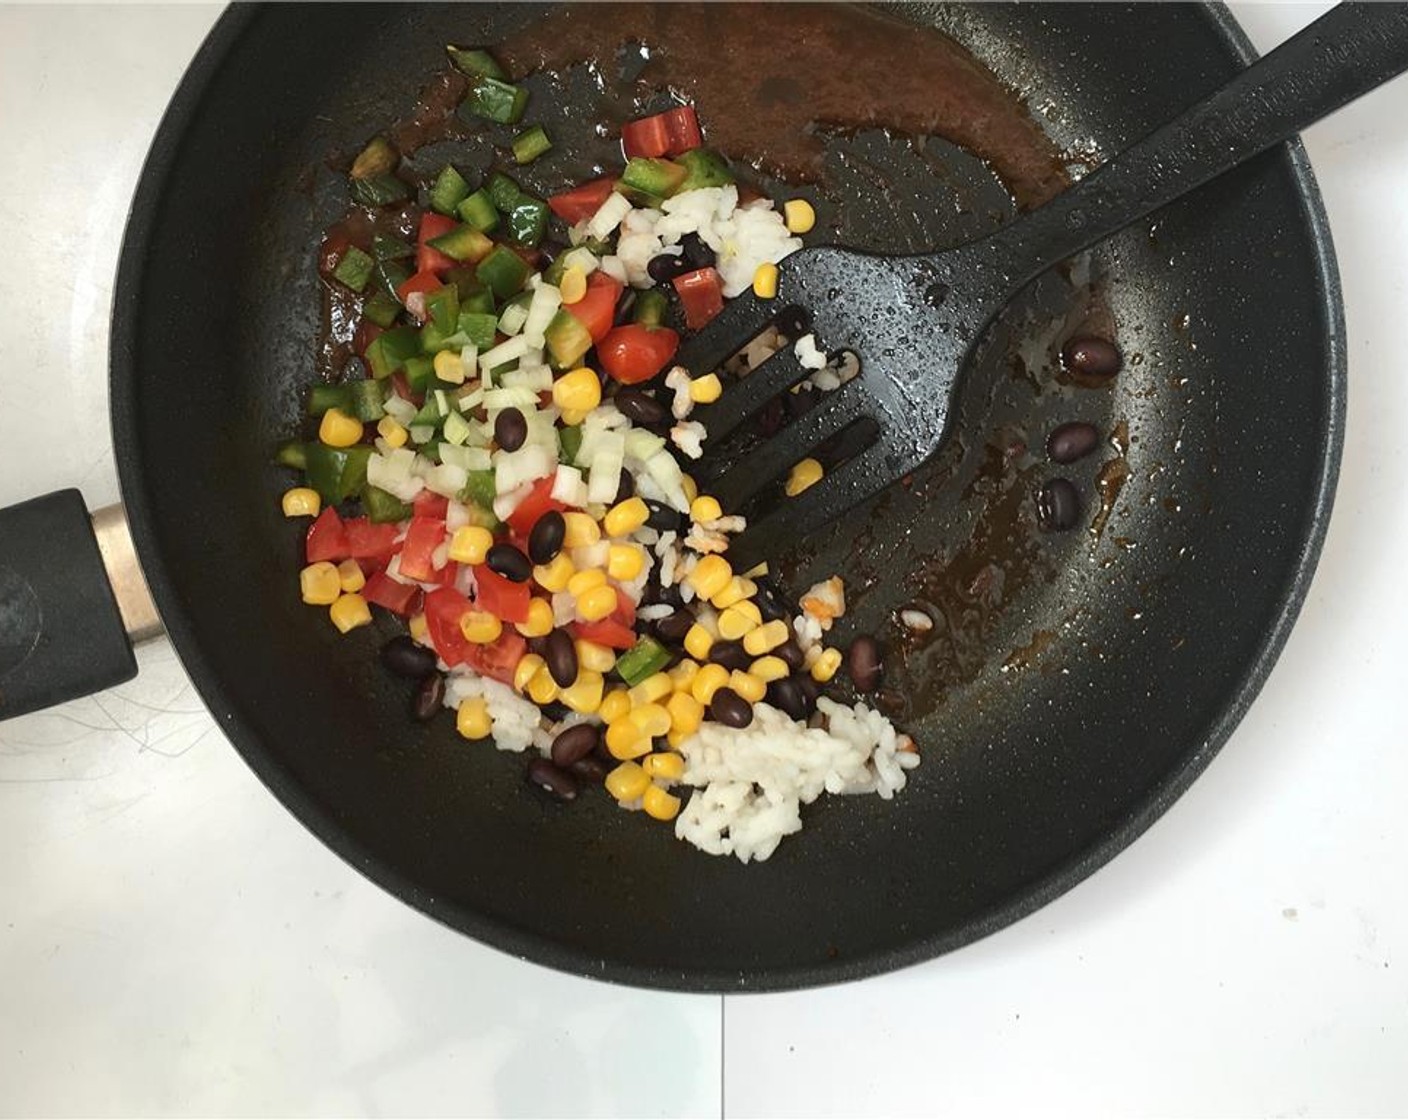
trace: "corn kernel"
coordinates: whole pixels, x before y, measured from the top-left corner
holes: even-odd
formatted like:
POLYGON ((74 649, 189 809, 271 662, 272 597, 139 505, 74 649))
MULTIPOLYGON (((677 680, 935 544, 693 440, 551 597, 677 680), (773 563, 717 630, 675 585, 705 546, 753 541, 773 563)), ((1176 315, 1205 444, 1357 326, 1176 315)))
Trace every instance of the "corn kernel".
POLYGON ((560 415, 560 419, 565 426, 574 427, 580 425, 585 419, 591 410, 583 410, 566 408, 561 410, 560 415))
POLYGON ((582 639, 577 639, 574 644, 580 670, 601 673, 609 672, 614 667, 616 659, 615 651, 605 645, 582 639))
POLYGON ((516 631, 525 637, 545 637, 553 630, 555 619, 551 604, 546 598, 534 597, 529 600, 527 621, 515 624, 516 631))
POLYGON ((649 739, 665 735, 670 729, 672 723, 670 714, 665 707, 657 703, 647 703, 634 708, 626 721, 629 725, 633 726, 642 737, 649 739))
POLYGON ((573 265, 565 270, 559 285, 563 304, 569 306, 578 303, 585 296, 587 289, 587 276, 579 266, 573 265))
POLYGON ((687 692, 674 692, 665 705, 671 720, 671 730, 679 730, 688 736, 698 730, 704 715, 704 705, 687 692))
POLYGON ((689 386, 689 394, 692 402, 702 404, 714 403, 720 398, 723 388, 721 380, 716 373, 710 373, 700 377, 692 379, 689 386))
POLYGON ((767 689, 766 682, 749 672, 734 670, 730 675, 728 687, 744 699, 752 703, 758 703, 764 699, 767 689))
POLYGON ((638 497, 631 497, 609 509, 602 521, 602 529, 607 536, 615 538, 626 536, 642 527, 649 516, 649 511, 642 499, 638 497))
POLYGON ((631 708, 631 703, 627 690, 623 688, 616 688, 605 694, 598 713, 603 721, 609 725, 613 724, 622 719, 628 714, 631 708))
POLYGON ((282 498, 281 506, 284 517, 316 516, 321 510, 321 498, 314 489, 303 487, 297 487, 286 491, 282 498))
POLYGON ((677 691, 687 691, 692 683, 699 670, 699 663, 686 657, 668 671, 672 686, 677 691))
POLYGON ((535 673, 528 683, 527 690, 528 696, 541 707, 557 699, 559 694, 559 688, 544 664, 535 673))
POLYGON ((644 555, 638 547, 627 544, 611 544, 608 551, 607 573, 613 579, 623 582, 629 582, 637 578, 644 568, 644 555))
POLYGON ((814 458, 806 458, 794 465, 789 473, 785 486, 785 493, 790 497, 798 495, 820 480, 824 474, 824 470, 821 464, 814 458))
POLYGON ((565 551, 560 553, 548 564, 535 566, 533 570, 534 580, 545 590, 552 594, 566 589, 569 581, 575 573, 575 567, 565 551))
POLYGON ((650 780, 641 766, 634 762, 627 761, 620 764, 607 775, 604 784, 608 792, 619 801, 630 801, 643 796, 651 786, 650 780))
POLYGON ((789 675, 790 670, 788 665, 782 658, 771 655, 766 655, 755 660, 751 665, 749 671, 752 675, 767 683, 783 679, 789 675))
POLYGON ((617 608, 617 592, 613 587, 603 585, 591 588, 579 596, 576 601, 576 609, 579 616, 587 622, 595 622, 607 618, 617 608))
POLYGON ((666 741, 671 750, 678 750, 681 744, 689 738, 689 734, 672 727, 671 731, 666 735, 666 741))
POLYGON ((662 671, 653 674, 638 683, 629 690, 629 696, 634 706, 641 706, 654 703, 668 696, 674 690, 674 683, 668 673, 662 671))
POLYGON ((591 546, 601 540, 601 530, 596 521, 588 514, 578 511, 564 513, 564 529, 563 546, 565 550, 591 546))
POLYGON ((338 563, 337 568, 341 590, 345 593, 352 593, 360 591, 366 584, 365 577, 357 561, 352 559, 348 559, 338 563))
POLYGON ((492 732, 492 720, 485 697, 468 697, 461 702, 456 715, 456 727, 459 734, 466 739, 476 740, 487 738, 492 732))
POLYGON ((411 637, 415 642, 423 644, 428 641, 428 623, 423 613, 419 613, 408 619, 408 630, 411 637))
POLYGON ((372 620, 368 604, 362 596, 354 593, 341 595, 330 607, 330 617, 337 629, 343 633, 364 625, 370 624, 372 620))
POLYGON ((658 752, 645 757, 640 765, 650 777, 666 781, 679 781, 683 776, 685 765, 683 757, 675 752, 658 752))
POLYGON ((761 611, 755 602, 750 599, 744 599, 732 605, 732 608, 748 617, 756 626, 762 625, 763 621, 761 611))
POLYGON ((393 449, 398 449, 406 444, 408 437, 408 431, 393 417, 388 415, 382 417, 377 426, 378 435, 393 449))
POLYGON ((700 495, 691 502, 689 512, 691 519, 696 522, 705 522, 715 520, 722 517, 722 509, 717 499, 708 495, 700 495))
POLYGON ((612 757, 622 760, 634 759, 651 752, 652 746, 649 737, 643 735, 638 726, 627 716, 612 723, 608 726, 605 738, 606 746, 612 757))
POLYGON ((770 262, 763 262, 756 268, 752 283, 753 292, 759 299, 773 299, 777 296, 779 274, 777 266, 770 262))
POLYGON ((607 586, 607 577, 605 572, 598 568, 590 568, 575 572, 568 580, 566 586, 568 593, 578 598, 595 589, 607 586))
POLYGON ((661 821, 670 821, 678 815, 681 807, 681 799, 658 786, 651 784, 642 792, 642 808, 652 818, 661 821))
POLYGON ((786 642, 790 635, 790 630, 785 620, 777 619, 762 625, 745 636, 743 642, 745 651, 753 657, 759 657, 769 652, 786 642))
POLYGON ((597 711, 600 707, 603 697, 604 679, 600 672, 580 669, 576 681, 566 689, 561 690, 559 700, 578 714, 589 714, 597 711))
POLYGON ((503 627, 502 621, 495 615, 487 611, 470 610, 460 618, 460 630, 467 641, 477 644, 491 644, 500 637, 503 627))
POLYGON ((750 593, 751 581, 745 581, 735 575, 720 591, 711 598, 711 603, 720 610, 730 607, 746 599, 750 593))
POLYGON ((330 605, 336 602, 342 593, 341 583, 336 566, 326 560, 306 566, 300 573, 300 586, 303 602, 314 605, 330 605))
POLYGON ((681 487, 685 494, 687 500, 692 503, 698 496, 698 486, 694 479, 688 474, 682 474, 681 479, 681 487))
POLYGON ((684 647, 691 657, 701 660, 707 658, 714 641, 713 637, 705 627, 697 622, 691 626, 684 639, 684 647))
POLYGON ((515 691, 522 694, 536 675, 545 668, 545 660, 539 655, 529 653, 520 658, 514 670, 513 685, 515 691))
POLYGON ((820 683, 826 683, 833 678, 840 665, 842 658, 840 651, 834 648, 826 648, 813 663, 810 670, 811 678, 820 683))
POLYGON ((494 543, 493 535, 488 529, 481 526, 463 526, 456 530, 451 540, 448 551, 449 559, 465 564, 478 565, 485 563, 488 551, 494 543))
POLYGON ((552 389, 553 402, 562 410, 586 413, 597 407, 601 401, 601 384, 596 372, 588 367, 579 367, 565 374, 556 380, 552 389))
POLYGON ((804 199, 798 198, 789 200, 784 204, 783 213, 786 226, 789 232, 796 234, 803 234, 809 232, 814 228, 816 217, 814 209, 810 203, 804 199))
POLYGON ((364 431, 362 422, 336 408, 331 408, 323 415, 319 428, 319 439, 326 445, 339 448, 351 447, 361 441, 364 431))
POLYGON ((699 703, 706 706, 710 704, 716 691, 729 683, 729 671, 722 666, 714 663, 710 663, 702 666, 691 684, 690 693, 699 703))
POLYGON ((733 607, 729 607, 721 612, 718 622, 720 637, 726 640, 736 640, 743 637, 752 630, 757 628, 757 624, 743 612, 739 611, 733 607))
POLYGON ((437 352, 433 360, 433 369, 436 377, 441 381, 453 384, 463 384, 466 378, 466 367, 460 355, 453 350, 448 349, 437 352))
POLYGON ((734 574, 727 560, 716 554, 710 554, 702 557, 686 578, 700 598, 709 599, 724 589, 734 574))

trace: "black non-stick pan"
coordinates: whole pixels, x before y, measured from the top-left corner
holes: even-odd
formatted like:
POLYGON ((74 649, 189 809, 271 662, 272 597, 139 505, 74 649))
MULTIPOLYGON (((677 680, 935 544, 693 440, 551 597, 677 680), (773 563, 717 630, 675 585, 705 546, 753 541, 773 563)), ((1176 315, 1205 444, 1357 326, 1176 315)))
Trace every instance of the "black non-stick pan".
MULTIPOLYGON (((529 6, 281 5, 230 10, 185 75, 155 141, 132 208, 115 295, 111 378, 115 442, 131 531, 167 631, 218 724, 278 798, 326 843, 386 889, 451 926, 513 954, 582 975, 659 987, 701 990, 776 989, 853 979, 934 956, 998 929, 1068 889, 1133 840, 1208 764, 1262 684, 1303 599, 1327 521, 1340 446, 1345 392, 1343 333, 1332 251, 1314 182, 1299 145, 1271 152, 1031 287, 995 332, 960 397, 953 442, 928 469, 779 565, 797 584, 836 569, 846 576, 852 604, 843 632, 881 634, 889 650, 884 706, 920 743, 924 761, 896 800, 825 798, 805 811, 806 827, 760 866, 707 857, 596 795, 564 808, 525 788, 521 760, 459 741, 449 720, 412 724, 403 684, 384 675, 374 654, 390 623, 341 637, 298 600, 298 530, 278 512, 287 476, 270 465, 270 447, 297 426, 302 391, 314 376, 320 300, 314 261, 322 231, 346 204, 343 160, 389 121, 408 113, 450 42, 498 43, 543 17, 529 6), (1032 494, 1055 470, 1040 450, 1049 428, 1068 418, 1094 421, 1110 439, 1100 454, 1065 471, 1087 499, 1080 529, 1063 535, 1037 532, 1032 494), (1114 334, 1126 364, 1112 388, 1081 385, 1060 372, 1060 342, 1079 330, 1114 334), (894 614, 915 604, 935 622, 924 634, 901 629, 894 614)), ((894 7, 888 50, 899 73, 914 23, 951 35, 1023 99, 1074 173, 1137 138, 1231 76, 1251 55, 1246 41, 1221 9, 1178 5, 981 5, 894 7)), ((824 174, 807 185, 836 238, 885 249, 926 249, 991 229, 1013 210, 990 165, 945 143, 863 129, 829 136, 824 174)), ((0 648, 0 692, 37 657, 68 665, 48 633, 0 648)), ((43 590, 6 585, 9 634, 33 624, 43 590)), ((583 145, 528 175, 537 190, 598 154, 583 145)), ((748 29, 720 18, 719 51, 748 29)), ((89 619, 112 607, 95 591, 89 619)), ((811 16, 792 8, 799 35, 811 16)))

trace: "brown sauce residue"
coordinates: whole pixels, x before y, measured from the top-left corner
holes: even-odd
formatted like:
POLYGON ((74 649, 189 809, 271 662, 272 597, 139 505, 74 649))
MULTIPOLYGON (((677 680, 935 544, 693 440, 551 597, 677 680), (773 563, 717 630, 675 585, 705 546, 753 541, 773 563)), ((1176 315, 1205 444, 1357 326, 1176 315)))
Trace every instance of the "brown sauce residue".
POLYGON ((1121 420, 1113 430, 1110 441, 1116 452, 1116 456, 1104 462, 1097 473, 1095 484, 1100 505, 1091 521, 1090 532, 1096 542, 1101 538, 1121 492, 1131 473, 1127 457, 1130 441, 1127 420, 1121 420))

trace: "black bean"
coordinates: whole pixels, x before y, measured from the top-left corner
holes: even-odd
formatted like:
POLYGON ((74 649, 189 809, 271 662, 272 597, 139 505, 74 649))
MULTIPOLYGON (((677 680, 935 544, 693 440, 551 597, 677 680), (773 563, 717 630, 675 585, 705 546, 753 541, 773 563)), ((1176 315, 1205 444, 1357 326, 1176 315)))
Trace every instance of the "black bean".
POLYGON ((752 705, 730 688, 719 688, 714 694, 708 710, 712 719, 729 727, 739 729, 748 727, 753 719, 752 705))
POLYGON ((690 270, 712 267, 716 262, 715 252, 695 233, 689 233, 682 238, 681 243, 684 258, 690 270))
POLYGON ((773 398, 759 411, 756 422, 759 434, 765 437, 771 437, 781 430, 787 417, 786 407, 780 398, 773 398))
POLYGON ((753 658, 744 648, 741 642, 736 640, 722 640, 714 642, 709 651, 709 660, 722 666, 727 669, 746 671, 750 668, 753 658))
POLYGON ((791 671, 795 672, 801 669, 805 663, 805 655, 795 638, 790 638, 772 651, 773 655, 783 660, 791 671))
POLYGON ((380 651, 380 657, 383 664, 392 673, 405 678, 420 680, 435 670, 436 657, 433 651, 416 643, 408 635, 398 635, 383 645, 380 651))
POLYGON ((434 672, 424 679, 414 695, 412 703, 412 715, 416 720, 424 722, 433 718, 442 709, 445 690, 444 677, 438 672, 434 672))
POLYGON ((568 767, 573 763, 591 754, 600 737, 599 727, 588 723, 578 723, 561 732, 554 740, 551 747, 552 762, 558 767, 568 767))
POLYGON ((635 424, 644 425, 659 423, 669 418, 669 411, 646 390, 631 388, 621 390, 612 398, 618 410, 635 424))
POLYGON ((758 581, 754 600, 765 622, 789 618, 790 612, 780 594, 769 583, 758 581))
POLYGON ((1077 421, 1063 424, 1054 429, 1049 435, 1046 446, 1049 458, 1056 463, 1065 464, 1077 461, 1094 451, 1099 441, 1099 431, 1093 424, 1077 421))
POLYGON ((572 711, 560 701, 555 700, 541 706, 542 715, 551 723, 556 723, 566 718, 572 711))
POLYGON ((568 246, 559 241, 550 239, 542 242, 538 247, 538 252, 540 256, 540 266, 544 269, 555 261, 558 255, 567 250, 568 246))
POLYGON ((783 335, 790 340, 795 341, 810 330, 812 319, 810 312, 805 308, 794 304, 783 309, 774 317, 774 326, 783 335))
POLYGON ((677 644, 682 642, 695 622, 694 614, 686 610, 680 610, 657 621, 654 628, 657 636, 666 643, 677 644))
POLYGON ((1037 516, 1040 527, 1048 531, 1064 531, 1073 528, 1080 518, 1082 503, 1076 487, 1067 479, 1058 477, 1048 480, 1042 487, 1037 497, 1037 516))
POLYGON ((542 789, 558 800, 568 803, 577 797, 579 790, 578 781, 570 774, 542 757, 531 760, 527 768, 527 780, 532 784, 542 789))
POLYGON ((1122 355, 1114 344, 1104 339, 1089 337, 1070 339, 1062 349, 1061 356, 1064 367, 1070 372, 1089 378, 1106 379, 1114 377, 1122 367, 1122 355))
POLYGON ((660 532, 670 531, 681 532, 687 530, 689 523, 688 516, 663 503, 649 499, 644 499, 648 514, 646 525, 660 532))
POLYGON ((767 696, 770 703, 794 720, 806 720, 807 710, 805 698, 797 681, 789 677, 769 683, 767 696))
POLYGON ((661 254, 652 258, 647 265, 647 273, 657 284, 666 285, 676 277, 696 266, 691 266, 690 262, 683 255, 669 254, 661 254))
POLYGON ((565 520, 562 513, 556 510, 549 510, 540 516, 530 532, 528 542, 528 554, 534 565, 545 565, 551 562, 561 551, 565 534, 565 520))
POLYGON ((808 674, 804 674, 791 678, 796 680, 799 688, 802 693, 806 711, 809 716, 815 712, 821 689, 817 682, 808 674))
POLYGON ((494 429, 494 439, 501 449, 512 452, 521 448, 526 440, 527 432, 527 423, 521 411, 515 407, 508 407, 499 412, 495 420, 494 429))
MULTIPOLYGON (((584 781, 594 784, 601 784, 612 767, 604 763, 594 755, 590 755, 571 764, 568 768, 573 775, 584 781)), ((615 766, 615 759, 611 765, 615 766)))
POLYGON ((620 475, 617 492, 610 505, 616 505, 631 498, 635 493, 634 480, 629 471, 623 470, 620 475))
POLYGON ((878 685, 881 677, 883 666, 880 648, 875 638, 867 634, 861 634, 854 639, 849 648, 847 661, 848 671, 858 691, 863 692, 872 692, 878 685))
POLYGON ((561 689, 570 687, 576 679, 578 672, 578 660, 572 637, 565 629, 555 629, 546 638, 542 655, 552 677, 561 689))
POLYGON ((515 583, 524 583, 532 576, 532 564, 528 557, 514 545, 505 542, 491 546, 487 553, 486 560, 487 566, 494 572, 515 583))

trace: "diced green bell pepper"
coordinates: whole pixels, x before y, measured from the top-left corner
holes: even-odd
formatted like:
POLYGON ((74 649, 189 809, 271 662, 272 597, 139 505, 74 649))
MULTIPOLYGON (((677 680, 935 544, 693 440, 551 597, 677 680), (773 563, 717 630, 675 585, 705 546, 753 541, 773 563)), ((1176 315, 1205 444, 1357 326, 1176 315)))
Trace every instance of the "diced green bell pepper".
POLYGON ((476 277, 500 299, 507 299, 522 289, 530 273, 528 265, 509 248, 498 244, 480 263, 476 271, 476 277))
POLYGON ((502 172, 493 172, 482 189, 488 194, 494 206, 500 213, 507 214, 512 210, 524 193, 516 181, 502 172))
POLYGON ((370 255, 354 245, 347 247, 333 273, 333 277, 348 288, 359 293, 363 291, 372 275, 375 263, 370 255))
POLYGON ((275 460, 279 465, 301 471, 307 470, 307 453, 306 446, 302 441, 294 440, 282 442, 277 448, 275 454, 275 460))
POLYGON ((375 208, 403 201, 410 197, 410 187, 394 175, 389 173, 372 176, 368 178, 349 180, 351 197, 358 205, 375 208))
POLYGON ((459 261, 473 263, 480 261, 493 250, 493 242, 483 233, 466 224, 462 224, 447 233, 431 239, 428 244, 453 259, 459 261))
POLYGON ((496 303, 493 293, 482 285, 475 276, 475 283, 479 289, 468 294, 461 287, 461 316, 466 312, 471 312, 479 314, 492 315, 496 314, 496 303))
POLYGON ((473 81, 467 96, 460 106, 461 115, 477 116, 500 124, 514 124, 520 120, 528 102, 528 89, 495 78, 482 76, 473 81))
POLYGON ((424 305, 427 319, 443 336, 454 333, 459 312, 459 291, 455 284, 446 284, 425 294, 424 305))
POLYGON ((362 180, 391 173, 395 168, 399 160, 399 155, 396 149, 385 137, 377 136, 370 141, 354 161, 349 173, 353 180, 362 180))
POLYGON ((549 137, 541 125, 535 125, 517 135, 513 140, 511 146, 516 162, 521 165, 529 163, 546 153, 552 146, 549 137))
POLYGON ((374 274, 377 285, 388 297, 399 300, 396 292, 412 275, 411 269, 400 260, 387 260, 378 263, 374 274))
POLYGON ((407 360, 404 369, 407 381, 413 392, 423 393, 427 390, 434 379, 432 358, 423 356, 417 356, 407 360))
POLYGON ((373 236, 372 243, 372 256, 378 261, 384 261, 409 258, 414 256, 416 252, 415 246, 400 238, 390 234, 378 233, 373 236))
POLYGON ((342 449, 315 442, 306 445, 306 468, 309 485, 318 492, 326 503, 337 504, 359 493, 366 484, 366 473, 371 447, 359 446, 342 449))
POLYGON ((497 330, 498 316, 492 312, 485 313, 462 309, 457 322, 459 332, 464 334, 477 351, 483 352, 494 345, 497 330))
POLYGON ((420 332, 414 327, 406 326, 387 330, 374 339, 365 352, 364 357, 374 378, 381 379, 390 376, 408 360, 420 353, 420 332))
POLYGON ((369 484, 362 491, 361 498, 363 509, 369 520, 374 523, 392 523, 411 518, 413 512, 411 506, 384 490, 369 484))
POLYGON ((556 313, 545 331, 545 342, 554 364, 559 369, 569 368, 592 347, 592 338, 586 327, 571 313, 563 309, 556 313))
POLYGON ((647 327, 658 327, 663 323, 668 310, 668 298, 660 289, 643 289, 635 293, 635 303, 632 311, 633 321, 647 327))
POLYGON ((660 198, 668 198, 678 190, 688 175, 688 171, 681 164, 665 159, 637 157, 629 159, 618 183, 622 187, 660 198))
POLYGON ((664 669, 671 660, 671 653, 655 639, 648 635, 640 638, 634 646, 620 655, 615 666, 616 671, 627 685, 632 687, 655 673, 664 669))
POLYGON ((394 298, 381 291, 377 291, 364 302, 362 310, 363 316, 378 326, 384 328, 389 328, 394 322, 402 310, 400 303, 394 298))
POLYGON ((342 386, 347 392, 347 403, 344 409, 364 423, 380 420, 385 414, 384 405, 389 390, 384 382, 376 380, 360 380, 346 383, 342 386))
POLYGON ((677 157, 677 163, 685 168, 687 173, 685 178, 677 188, 677 192, 696 189, 720 187, 733 184, 736 180, 731 170, 721 156, 707 149, 699 148, 684 153, 677 157))
POLYGON ((469 343, 469 337, 458 329, 456 322, 456 329, 448 333, 443 331, 433 322, 427 322, 420 330, 420 345, 425 354, 432 356, 444 350, 458 350, 469 343))
POLYGON ((432 209, 442 214, 453 216, 458 206, 470 193, 469 184, 454 166, 447 164, 441 171, 430 191, 429 200, 432 209))
POLYGON ((507 216, 509 237, 515 242, 526 247, 536 247, 546 231, 549 209, 545 201, 523 195, 507 216))
POLYGON ((497 495, 494 469, 467 472, 468 479, 461 493, 463 499, 473 503, 483 509, 492 510, 493 503, 497 495))
POLYGON ((306 405, 306 414, 311 417, 319 417, 334 407, 348 412, 348 390, 345 384, 315 384, 310 388, 306 405))
POLYGON ((482 188, 467 196, 457 207, 457 215, 465 224, 481 232, 487 233, 496 227, 499 221, 499 214, 489 193, 482 188))
POLYGON ((490 52, 481 48, 465 48, 448 44, 446 51, 451 63, 462 73, 472 78, 487 77, 502 80, 507 79, 507 74, 490 52))
POLYGON ((576 457, 580 449, 583 437, 583 433, 580 425, 574 425, 560 428, 558 432, 560 452, 559 457, 561 462, 571 465, 575 465, 576 457))

